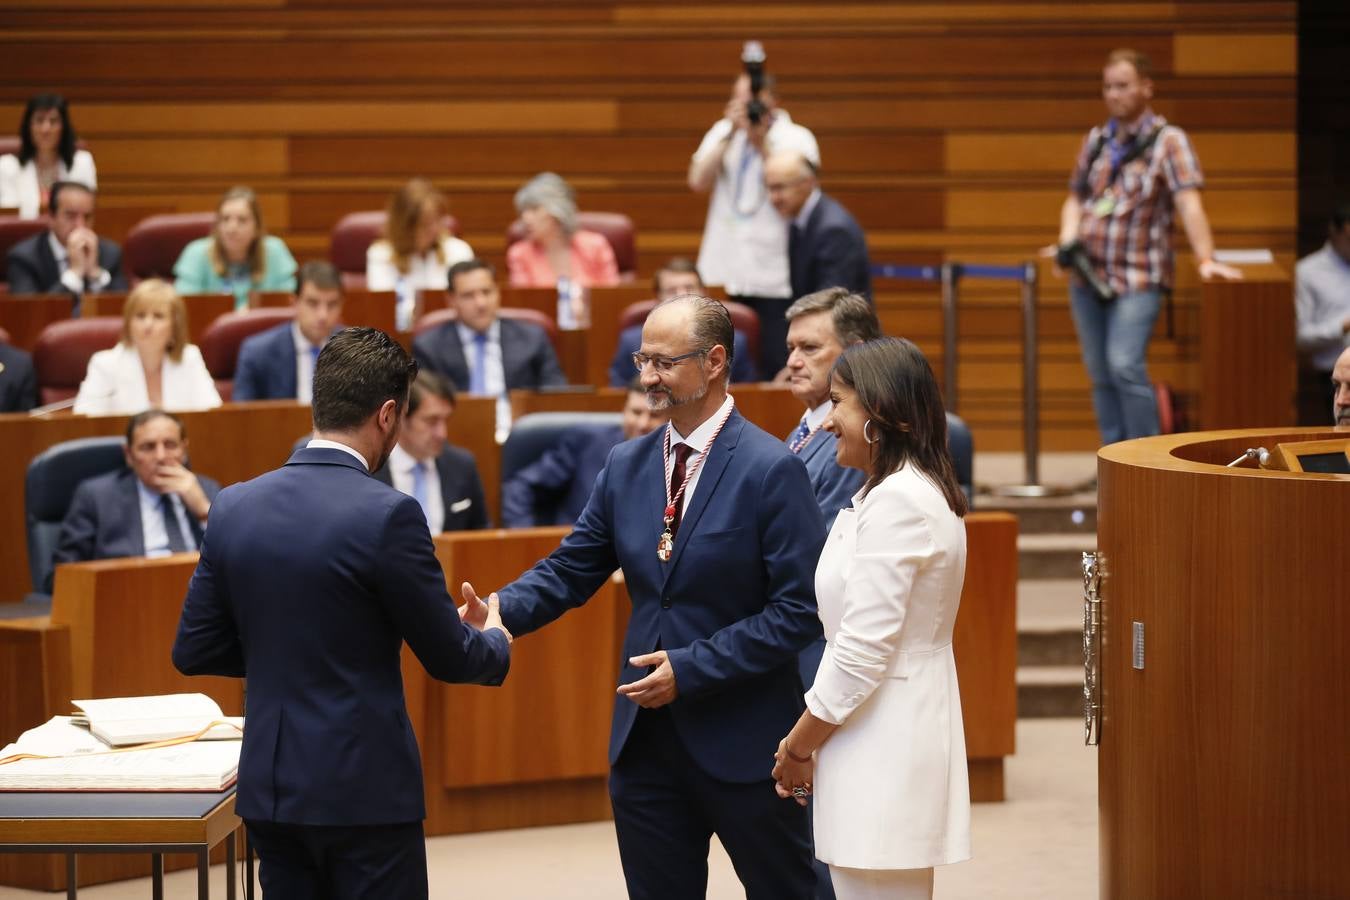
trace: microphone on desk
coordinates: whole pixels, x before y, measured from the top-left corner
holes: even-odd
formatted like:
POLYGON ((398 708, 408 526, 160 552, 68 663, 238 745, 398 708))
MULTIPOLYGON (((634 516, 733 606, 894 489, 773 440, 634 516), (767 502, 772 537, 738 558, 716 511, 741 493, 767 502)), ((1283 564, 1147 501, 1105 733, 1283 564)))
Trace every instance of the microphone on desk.
POLYGON ((1236 467, 1248 460, 1256 460, 1259 468, 1265 468, 1271 455, 1265 447, 1248 448, 1244 453, 1226 465, 1226 467, 1236 467))

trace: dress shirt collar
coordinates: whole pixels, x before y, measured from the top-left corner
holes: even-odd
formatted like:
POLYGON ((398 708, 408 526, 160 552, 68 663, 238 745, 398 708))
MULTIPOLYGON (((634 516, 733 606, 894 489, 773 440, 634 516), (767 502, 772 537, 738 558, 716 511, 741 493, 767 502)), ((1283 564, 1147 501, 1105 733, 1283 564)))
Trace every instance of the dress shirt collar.
POLYGON ((707 450, 707 446, 714 432, 734 402, 732 397, 729 393, 717 410, 702 423, 687 437, 682 436, 671 421, 671 448, 680 442, 690 445, 695 453, 701 454, 707 450))
POLYGON ((389 464, 391 471, 396 471, 411 476, 412 471, 419 465, 432 460, 419 460, 403 448, 400 444, 396 443, 390 455, 389 464))
POLYGON ((1350 272, 1350 260, 1340 254, 1329 239, 1324 245, 1328 259, 1345 271, 1350 272))
POLYGON ((811 214, 820 201, 822 191, 818 187, 813 189, 797 216, 794 219, 792 224, 796 225, 800 229, 804 229, 811 214))
MULTIPOLYGON (((478 333, 462 322, 456 321, 456 328, 462 345, 469 345, 473 343, 478 333)), ((488 343, 500 343, 500 318, 495 318, 485 333, 487 337, 488 343)))
POLYGON ((809 430, 814 430, 822 426, 822 425, 832 409, 832 402, 827 398, 824 402, 810 410, 806 413, 805 418, 806 423, 809 430))
POLYGON ((68 266, 68 254, 66 248, 58 239, 53 231, 48 230, 47 235, 49 244, 59 268, 63 270, 68 266))
POLYGON ((335 449, 344 451, 360 461, 363 470, 369 471, 369 466, 362 454, 352 447, 346 444, 340 442, 317 438, 313 438, 306 445, 306 449, 335 449))
MULTIPOLYGON (((315 345, 308 340, 303 334, 297 322, 291 321, 291 332, 295 349, 298 356, 309 353, 315 345)), ((322 348, 323 344, 318 347, 322 348)))

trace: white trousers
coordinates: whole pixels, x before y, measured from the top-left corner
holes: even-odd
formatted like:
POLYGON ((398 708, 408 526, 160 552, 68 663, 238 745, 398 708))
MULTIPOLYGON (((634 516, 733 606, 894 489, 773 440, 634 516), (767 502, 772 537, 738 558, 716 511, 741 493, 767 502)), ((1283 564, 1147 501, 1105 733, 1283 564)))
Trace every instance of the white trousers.
POLYGON ((875 870, 839 867, 831 865, 829 871, 837 900, 932 900, 934 877, 934 868, 886 870, 875 870))

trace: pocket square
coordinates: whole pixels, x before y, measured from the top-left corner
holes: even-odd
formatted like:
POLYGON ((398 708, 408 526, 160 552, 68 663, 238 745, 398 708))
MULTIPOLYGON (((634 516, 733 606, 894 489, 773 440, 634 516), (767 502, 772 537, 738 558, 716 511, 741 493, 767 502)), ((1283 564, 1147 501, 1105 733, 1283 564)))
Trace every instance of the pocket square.
POLYGON ((472 498, 465 498, 451 504, 450 509, 451 513, 459 513, 469 508, 472 504, 472 498))

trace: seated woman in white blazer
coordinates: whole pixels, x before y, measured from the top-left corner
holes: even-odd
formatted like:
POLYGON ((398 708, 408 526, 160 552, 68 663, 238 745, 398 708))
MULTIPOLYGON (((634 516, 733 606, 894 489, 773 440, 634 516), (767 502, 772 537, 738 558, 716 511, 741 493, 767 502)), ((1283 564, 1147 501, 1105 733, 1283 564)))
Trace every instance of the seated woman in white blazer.
POLYGON ((188 342, 185 303, 170 284, 158 278, 141 282, 129 295, 124 303, 121 339, 114 348, 94 353, 76 398, 73 412, 88 414, 135 414, 152 407, 172 411, 200 410, 220 406, 222 401, 198 348, 188 342))
POLYGON ((88 151, 77 149, 77 135, 71 122, 65 98, 58 94, 39 94, 29 99, 19 130, 20 150, 17 155, 9 154, 0 155, 0 209, 17 208, 20 218, 37 218, 47 207, 51 186, 62 181, 80 182, 93 190, 97 187, 94 159, 88 151))
POLYGON ((868 475, 851 508, 840 511, 817 564, 816 593, 827 646, 802 716, 780 745, 773 774, 780 795, 804 804, 812 794, 816 856, 829 866, 837 898, 931 898, 934 867, 969 858, 969 799, 963 725, 952 640, 965 572, 966 543, 963 516, 968 508, 947 449, 945 413, 933 372, 918 347, 906 340, 884 338, 851 347, 840 356, 832 372, 830 394, 834 406, 823 426, 837 437, 837 461, 868 475))

